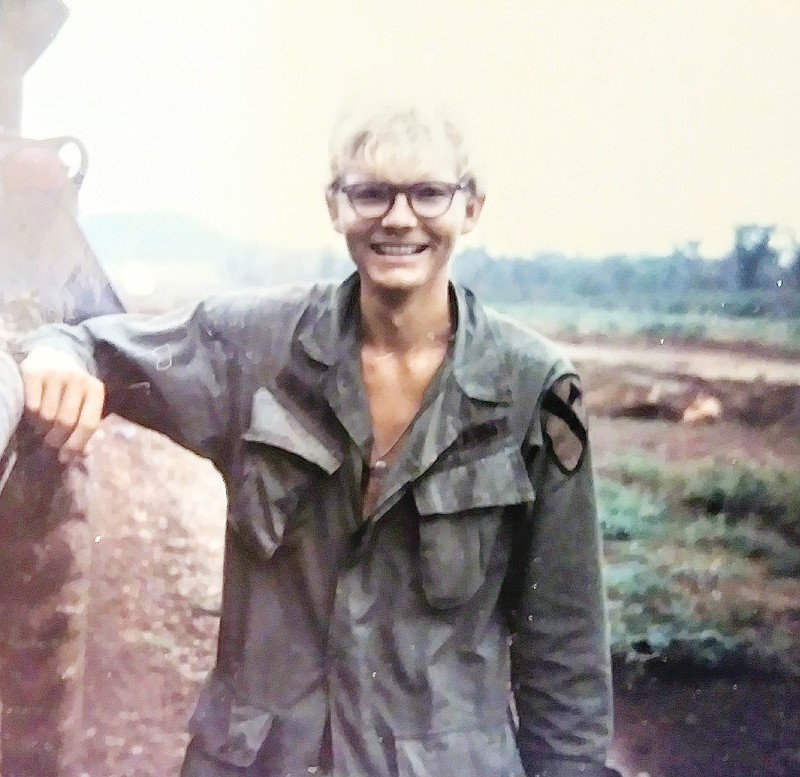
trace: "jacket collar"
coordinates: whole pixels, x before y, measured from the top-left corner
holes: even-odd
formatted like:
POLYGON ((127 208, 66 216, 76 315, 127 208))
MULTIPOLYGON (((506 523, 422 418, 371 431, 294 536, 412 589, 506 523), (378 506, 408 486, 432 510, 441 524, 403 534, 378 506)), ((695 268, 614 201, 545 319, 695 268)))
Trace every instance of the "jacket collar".
MULTIPOLYGON (((451 284, 451 292, 456 300, 457 324, 453 356, 453 375, 462 392, 471 399, 497 404, 509 404, 511 395, 509 370, 510 366, 490 324, 486 312, 471 292, 458 284, 451 284)), ((301 323, 296 336, 310 358, 329 367, 352 359, 357 352, 358 307, 358 274, 354 273, 341 284, 333 289, 317 307, 316 314, 306 318, 301 323)))

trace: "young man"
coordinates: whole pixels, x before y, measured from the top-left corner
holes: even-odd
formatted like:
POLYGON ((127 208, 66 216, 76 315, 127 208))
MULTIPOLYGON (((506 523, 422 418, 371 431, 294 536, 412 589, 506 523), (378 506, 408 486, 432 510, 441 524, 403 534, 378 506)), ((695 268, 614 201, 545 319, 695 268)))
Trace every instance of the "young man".
POLYGON ((296 777, 314 774, 341 777, 588 777, 613 773, 603 767, 611 724, 610 675, 594 492, 579 381, 571 365, 545 339, 483 308, 468 291, 449 282, 448 265, 457 237, 475 227, 484 201, 459 132, 447 120, 421 111, 385 110, 350 119, 334 135, 327 202, 333 227, 343 235, 358 271, 340 286, 213 298, 188 313, 158 317, 110 316, 41 331, 28 345, 22 368, 28 412, 66 458, 83 448, 104 408, 160 431, 215 463, 227 484, 229 508, 218 658, 190 724, 193 737, 183 768, 184 777, 296 777))

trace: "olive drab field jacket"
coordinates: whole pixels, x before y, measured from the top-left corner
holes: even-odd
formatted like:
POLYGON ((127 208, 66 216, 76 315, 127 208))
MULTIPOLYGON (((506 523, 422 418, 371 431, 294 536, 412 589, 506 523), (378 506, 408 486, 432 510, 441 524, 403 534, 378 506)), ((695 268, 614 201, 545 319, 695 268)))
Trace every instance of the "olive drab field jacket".
POLYGON ((480 305, 468 290, 453 286, 458 325, 449 356, 429 389, 402 450, 383 475, 372 513, 362 519, 363 486, 371 444, 371 420, 360 372, 358 332, 358 278, 354 275, 341 285, 214 297, 188 312, 149 318, 131 315, 100 316, 73 327, 53 325, 24 342, 23 351, 41 343, 69 350, 107 385, 107 409, 165 434, 215 463, 225 482, 229 502, 217 663, 202 691, 189 727, 193 736, 182 771, 183 777, 445 777, 590 777, 603 774, 611 722, 610 675, 595 498, 579 381, 571 365, 546 340, 480 305))

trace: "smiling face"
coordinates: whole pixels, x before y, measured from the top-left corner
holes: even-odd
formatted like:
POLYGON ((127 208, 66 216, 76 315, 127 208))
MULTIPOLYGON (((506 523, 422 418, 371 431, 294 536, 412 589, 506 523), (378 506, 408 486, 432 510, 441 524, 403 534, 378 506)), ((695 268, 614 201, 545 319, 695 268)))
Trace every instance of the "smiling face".
MULTIPOLYGON (((328 206, 333 227, 344 235, 351 256, 358 270, 364 291, 407 293, 428 288, 433 293, 447 290, 448 262, 458 236, 471 231, 477 222, 483 201, 471 187, 463 188, 455 192, 449 208, 441 215, 430 217, 416 215, 405 193, 397 193, 390 209, 382 216, 365 216, 363 207, 357 212, 345 191, 354 184, 377 182, 401 187, 428 182, 457 185, 465 174, 457 148, 447 134, 445 124, 422 127, 414 126, 413 118, 405 117, 405 124, 389 123, 371 135, 362 132, 351 145, 350 152, 335 164, 335 184, 328 191, 328 206)), ((421 199, 431 196, 431 192, 422 187, 417 193, 421 199)))

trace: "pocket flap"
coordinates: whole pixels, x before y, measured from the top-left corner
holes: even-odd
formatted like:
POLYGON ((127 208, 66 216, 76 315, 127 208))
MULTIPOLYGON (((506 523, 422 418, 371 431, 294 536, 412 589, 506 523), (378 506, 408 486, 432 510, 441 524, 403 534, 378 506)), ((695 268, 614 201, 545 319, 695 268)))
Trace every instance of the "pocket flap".
POLYGON ((253 763, 271 728, 274 718, 272 713, 255 706, 238 702, 229 687, 218 677, 212 674, 201 691, 197 705, 189 723, 189 732, 196 738, 203 752, 224 763, 239 767, 247 767, 253 763))
POLYGON ((484 777, 524 777, 524 772, 511 728, 507 725, 429 735, 416 739, 400 738, 396 739, 396 751, 399 777, 439 777, 443 775, 480 775, 484 777))
POLYGON ((253 396, 250 427, 242 436, 243 440, 276 447, 293 454, 319 467, 329 475, 334 473, 342 463, 344 453, 332 442, 326 443, 310 431, 265 387, 260 387, 253 396))
POLYGON ((460 464, 422 477, 414 486, 414 500, 421 516, 455 513, 494 506, 507 506, 534 501, 535 493, 527 473, 522 455, 516 447, 509 446, 479 459, 460 464))

